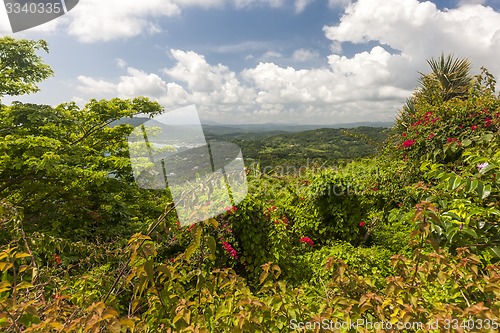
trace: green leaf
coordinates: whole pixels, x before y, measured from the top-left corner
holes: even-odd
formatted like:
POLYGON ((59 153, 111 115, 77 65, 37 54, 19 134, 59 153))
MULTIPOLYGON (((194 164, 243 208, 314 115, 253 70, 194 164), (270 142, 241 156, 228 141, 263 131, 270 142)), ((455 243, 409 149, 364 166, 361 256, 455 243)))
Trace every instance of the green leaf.
POLYGON ((465 191, 469 193, 470 192, 476 190, 476 189, 478 185, 478 180, 471 181, 469 180, 468 179, 467 184, 465 188, 465 191))
POLYGON ((8 319, 6 318, 0 318, 0 327, 5 326, 9 325, 8 324, 8 319))
POLYGON ((153 261, 151 260, 149 260, 144 263, 144 268, 148 278, 149 281, 152 285, 154 282, 154 272, 153 261))
POLYGON ((494 137, 494 135, 492 134, 484 134, 482 138, 484 142, 488 142, 492 140, 494 137))
POLYGON ((467 147, 471 145, 472 143, 473 142, 469 139, 464 139, 462 142, 462 146, 465 147, 467 147))
POLYGON ((30 283, 26 282, 22 281, 24 282, 22 282, 17 285, 17 289, 19 290, 32 288, 35 286, 30 283))
POLYGON ((500 258, 500 247, 492 247, 494 248, 489 248, 488 251, 492 256, 496 258, 500 258))
POLYGON ((448 181, 450 189, 453 190, 454 190, 459 186, 461 182, 460 183, 460 178, 456 176, 452 176, 448 181))
POLYGON ((477 188, 477 192, 479 196, 481 199, 485 199, 487 197, 491 194, 491 185, 484 185, 481 183, 479 183, 477 188))
POLYGON ((488 164, 488 165, 481 169, 479 173, 481 174, 485 174, 490 171, 498 168, 498 166, 494 164, 488 164))
POLYGON ((209 235, 209 236, 206 237, 206 241, 210 251, 213 256, 217 255, 216 254, 216 242, 214 238, 214 237, 209 235))
POLYGON ((465 233, 471 236, 475 239, 479 238, 478 237, 477 233, 472 229, 467 227, 464 227, 461 232, 465 233))
POLYGON ((446 233, 446 237, 449 243, 452 243, 453 239, 457 233, 459 229, 457 228, 459 227, 451 227, 453 228, 449 228, 446 233))
POLYGON ((194 253, 199 247, 200 246, 202 229, 200 225, 198 223, 191 232, 195 235, 192 241, 188 247, 185 252, 185 256, 188 261, 194 253))

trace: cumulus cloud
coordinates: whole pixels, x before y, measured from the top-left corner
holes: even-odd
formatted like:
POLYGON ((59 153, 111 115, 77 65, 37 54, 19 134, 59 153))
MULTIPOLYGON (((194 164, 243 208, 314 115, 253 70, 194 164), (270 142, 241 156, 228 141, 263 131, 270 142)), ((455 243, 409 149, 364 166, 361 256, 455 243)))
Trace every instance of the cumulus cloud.
MULTIPOLYGON (((78 77, 84 91, 107 91, 112 90, 121 95, 131 95, 140 94, 153 97, 169 108, 193 103, 197 105, 203 116, 223 122, 255 123, 281 120, 288 123, 324 123, 349 122, 362 120, 385 121, 392 119, 406 97, 410 96, 417 82, 418 71, 427 72, 426 58, 452 52, 458 56, 468 56, 475 65, 488 67, 496 77, 500 77, 500 65, 497 61, 497 53, 500 48, 500 14, 489 7, 470 4, 449 10, 439 10, 433 3, 414 0, 359 0, 353 3, 338 0, 329 2, 338 5, 343 4, 347 7, 338 25, 325 27, 324 34, 333 44, 332 54, 327 57, 327 62, 321 67, 300 69, 290 66, 279 66, 276 62, 293 59, 297 63, 318 59, 318 53, 308 49, 297 49, 291 54, 267 53, 256 66, 237 72, 222 64, 209 64, 203 55, 192 51, 171 50, 170 55, 174 63, 171 67, 163 69, 159 75, 127 67, 127 75, 121 76, 116 84, 86 77, 78 77), (378 45, 351 55, 342 55, 342 42, 363 44, 375 41, 378 45)), ((123 61, 122 68, 127 66, 123 61)))
POLYGON ((96 79, 83 75, 76 77, 79 82, 78 90, 84 93, 94 95, 102 96, 107 94, 116 92, 116 85, 111 82, 104 80, 100 79, 96 79))
POLYGON ((175 1, 171 0, 150 0, 141 2, 133 0, 82 0, 75 8, 66 15, 71 21, 68 28, 69 34, 75 36, 85 42, 108 41, 116 38, 133 37, 145 31, 154 32, 159 30, 152 20, 162 17, 171 17, 180 14, 181 9, 175 1))
POLYGON ((412 70, 423 69, 417 66, 425 66, 425 59, 443 53, 453 53, 459 56, 468 56, 475 63, 491 67, 496 73, 500 73, 500 66, 493 55, 500 49, 500 13, 495 11, 491 8, 479 5, 463 6, 453 9, 444 11, 438 10, 433 3, 414 0, 360 0, 347 9, 338 26, 324 27, 326 37, 335 42, 341 42, 364 43, 370 41, 377 41, 401 52, 406 58, 406 64, 410 66, 412 70))
POLYGON ((165 94, 167 90, 167 84, 157 75, 153 73, 149 74, 137 69, 129 67, 127 71, 129 75, 120 77, 120 82, 117 86, 117 91, 120 96, 129 97, 138 96, 159 97, 165 94))

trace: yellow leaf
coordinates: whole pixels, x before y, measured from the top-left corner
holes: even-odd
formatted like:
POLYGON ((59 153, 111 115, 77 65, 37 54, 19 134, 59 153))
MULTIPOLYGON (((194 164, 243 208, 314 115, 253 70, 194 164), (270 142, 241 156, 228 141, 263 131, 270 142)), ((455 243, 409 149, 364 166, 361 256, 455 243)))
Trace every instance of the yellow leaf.
POLYGON ((26 282, 22 281, 24 282, 19 283, 17 286, 17 288, 18 290, 25 289, 33 288, 35 286, 30 283, 26 282))

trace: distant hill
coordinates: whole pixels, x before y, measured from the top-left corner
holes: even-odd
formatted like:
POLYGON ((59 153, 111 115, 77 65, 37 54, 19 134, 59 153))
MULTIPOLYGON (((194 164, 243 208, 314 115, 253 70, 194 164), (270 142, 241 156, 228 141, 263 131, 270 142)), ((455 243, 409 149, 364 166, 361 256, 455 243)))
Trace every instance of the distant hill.
MULTIPOLYGON (((392 123, 355 123, 331 125, 291 125, 273 124, 223 125, 203 124, 203 132, 207 141, 219 141, 232 142, 241 147, 245 163, 249 165, 259 162, 262 168, 267 167, 299 167, 309 165, 315 162, 322 164, 335 165, 342 161, 346 161, 375 154, 386 138, 392 123), (355 126, 361 124, 368 124, 371 126, 355 126)), ((169 143, 180 141, 186 143, 203 141, 203 134, 191 125, 181 126, 169 126, 153 120, 148 124, 162 128, 162 132, 156 136, 157 140, 169 143)), ((125 119, 111 124, 127 123, 137 127, 149 119, 138 119, 125 119)))
POLYGON ((365 126, 354 128, 324 128, 298 132, 292 132, 278 133, 270 131, 266 132, 244 133, 212 133, 206 129, 205 134, 212 140, 230 141, 240 146, 247 166, 258 161, 263 169, 267 166, 274 167, 281 166, 285 167, 292 166, 299 167, 309 165, 314 162, 336 165, 341 161, 351 160, 362 157, 373 155, 386 139, 389 129, 382 127, 370 127, 365 126))

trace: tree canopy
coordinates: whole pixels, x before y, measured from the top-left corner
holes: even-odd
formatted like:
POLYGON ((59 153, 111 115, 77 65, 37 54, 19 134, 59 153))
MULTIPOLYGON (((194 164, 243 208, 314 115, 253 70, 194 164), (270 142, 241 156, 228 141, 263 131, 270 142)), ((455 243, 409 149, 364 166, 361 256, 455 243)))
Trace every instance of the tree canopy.
POLYGON ((0 101, 3 96, 8 95, 14 96, 18 95, 27 94, 39 91, 37 84, 43 81, 54 74, 50 66, 44 63, 42 58, 37 53, 38 49, 48 52, 48 45, 43 39, 38 41, 22 39, 14 39, 10 37, 2 37, 0 40, 0 101))

